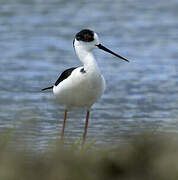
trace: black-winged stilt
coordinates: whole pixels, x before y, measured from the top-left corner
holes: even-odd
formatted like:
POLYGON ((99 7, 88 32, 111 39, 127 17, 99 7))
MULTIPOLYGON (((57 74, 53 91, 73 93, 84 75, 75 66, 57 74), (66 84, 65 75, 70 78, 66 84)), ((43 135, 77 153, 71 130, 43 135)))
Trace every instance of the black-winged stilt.
POLYGON ((84 29, 77 33, 73 42, 73 45, 76 53, 83 65, 82 67, 75 67, 65 70, 60 76, 54 85, 46 88, 42 89, 42 91, 49 89, 53 89, 53 92, 57 99, 61 104, 65 105, 64 118, 61 136, 62 141, 64 137, 64 132, 67 116, 67 112, 70 108, 75 107, 86 108, 87 112, 82 144, 86 143, 85 142, 87 132, 89 116, 90 114, 90 110, 93 104, 100 98, 104 91, 105 87, 105 82, 104 78, 101 73, 93 55, 92 50, 97 48, 101 49, 118 57, 128 62, 130 62, 127 59, 113 52, 105 47, 99 43, 99 39, 97 34, 93 31, 88 29, 84 29))

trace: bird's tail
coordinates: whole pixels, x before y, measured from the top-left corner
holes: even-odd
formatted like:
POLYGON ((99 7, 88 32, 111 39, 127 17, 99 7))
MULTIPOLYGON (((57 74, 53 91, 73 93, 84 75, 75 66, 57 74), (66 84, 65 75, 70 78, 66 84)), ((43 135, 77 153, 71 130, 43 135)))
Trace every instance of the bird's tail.
POLYGON ((49 90, 47 89, 52 89, 54 87, 52 86, 42 89, 42 91, 49 90))

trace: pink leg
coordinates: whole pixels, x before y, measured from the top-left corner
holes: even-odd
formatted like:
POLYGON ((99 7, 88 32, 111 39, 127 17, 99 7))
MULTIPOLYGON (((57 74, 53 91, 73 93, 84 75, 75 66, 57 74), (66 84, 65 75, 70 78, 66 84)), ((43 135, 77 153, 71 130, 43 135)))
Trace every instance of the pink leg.
POLYGON ((64 113, 64 118, 62 130, 61 135, 61 139, 63 143, 64 135, 65 125, 67 117, 67 110, 65 110, 64 113))
POLYGON ((85 141, 88 127, 88 123, 90 112, 90 110, 87 111, 86 119, 84 132, 83 136, 82 147, 85 143, 85 141))

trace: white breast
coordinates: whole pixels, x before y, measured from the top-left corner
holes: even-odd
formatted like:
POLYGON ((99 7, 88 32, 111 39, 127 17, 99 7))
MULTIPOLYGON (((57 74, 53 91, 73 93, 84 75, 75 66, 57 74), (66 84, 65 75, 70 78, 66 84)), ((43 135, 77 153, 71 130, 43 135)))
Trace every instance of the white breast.
POLYGON ((64 104, 67 108, 74 107, 84 107, 89 108, 100 98, 104 91, 105 87, 105 81, 102 75, 97 71, 87 71, 82 73, 81 71, 82 67, 79 67, 74 70, 69 77, 61 82, 58 86, 54 86, 53 91, 53 92, 60 103, 64 104))

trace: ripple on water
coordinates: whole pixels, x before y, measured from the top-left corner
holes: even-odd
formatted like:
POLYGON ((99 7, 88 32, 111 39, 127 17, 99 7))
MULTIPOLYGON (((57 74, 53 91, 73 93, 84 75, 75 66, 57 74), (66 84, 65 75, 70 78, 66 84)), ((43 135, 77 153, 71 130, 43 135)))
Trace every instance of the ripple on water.
MULTIPOLYGON (((108 54, 99 51, 95 51, 98 63, 105 78, 107 87, 105 93, 100 101, 94 105, 91 114, 91 118, 89 124, 88 139, 96 139, 98 144, 109 144, 111 145, 121 143, 126 139, 146 130, 153 130, 157 128, 162 131, 177 131, 178 108, 178 92, 177 87, 178 83, 177 60, 178 56, 177 52, 178 40, 177 32, 178 24, 177 18, 178 14, 177 9, 178 0, 174 0, 170 3, 167 1, 154 1, 154 7, 150 1, 113 1, 111 2, 103 0, 102 4, 98 1, 90 0, 86 2, 80 1, 71 2, 60 0, 52 0, 41 4, 41 0, 29 1, 6 0, 0 3, 0 37, 1 45, 0 52, 1 56, 0 65, 0 133, 3 134, 10 128, 15 127, 14 134, 14 138, 20 142, 24 142, 36 150, 42 150, 46 148, 48 143, 59 137, 63 119, 63 106, 57 105, 51 93, 41 93, 40 90, 45 87, 54 83, 60 73, 65 69, 71 66, 78 66, 79 62, 72 48, 72 41, 76 32, 83 28, 90 27, 98 32, 102 43, 124 56, 130 59, 130 63, 123 62, 108 54), (90 13, 90 17, 85 15, 90 13)), ((85 110, 77 110, 69 113, 66 130, 66 137, 69 142, 73 141, 82 136, 84 126, 85 110)), ((23 143, 19 143, 20 148, 26 147, 23 143)), ((13 147, 15 143, 12 139, 11 144, 13 147)))

